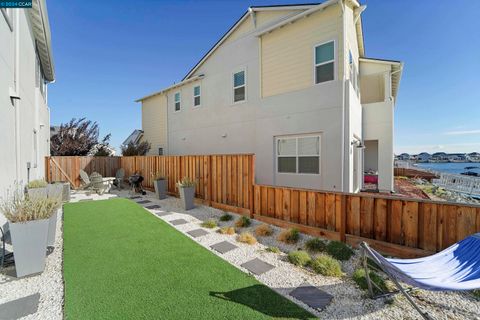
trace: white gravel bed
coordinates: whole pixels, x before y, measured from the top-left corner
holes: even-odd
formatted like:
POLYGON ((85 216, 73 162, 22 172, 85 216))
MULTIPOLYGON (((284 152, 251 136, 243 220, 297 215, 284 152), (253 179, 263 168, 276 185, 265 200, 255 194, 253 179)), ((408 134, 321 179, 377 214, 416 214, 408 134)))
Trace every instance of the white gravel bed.
MULTIPOLYGON (((210 229, 204 228, 210 234, 196 238, 189 236, 186 232, 201 228, 201 222, 210 219, 214 219, 220 227, 233 225, 240 215, 229 212, 233 217, 232 221, 225 222, 219 221, 219 217, 225 212, 213 208, 199 205, 194 209, 187 211, 180 209, 180 200, 175 198, 169 198, 162 200, 153 199, 154 194, 148 193, 146 198, 154 204, 162 205, 160 211, 170 211, 171 214, 159 218, 167 222, 177 219, 185 219, 188 223, 173 227, 185 234, 201 245, 243 271, 249 273, 239 265, 256 258, 260 259, 276 267, 260 276, 252 275, 258 280, 309 311, 318 317, 324 319, 422 319, 402 295, 397 295, 388 301, 382 298, 376 300, 368 299, 365 291, 359 289, 349 277, 360 264, 359 252, 347 262, 342 262, 342 269, 345 273, 345 277, 339 278, 321 276, 307 269, 294 266, 287 261, 286 253, 304 247, 304 243, 312 237, 302 234, 299 242, 293 245, 289 245, 276 240, 282 229, 271 225, 274 232, 273 236, 263 237, 256 237, 259 243, 252 245, 236 242, 236 235, 224 235, 216 232, 219 228, 210 229), (322 311, 312 309, 289 295, 292 290, 304 284, 314 285, 334 296, 331 304, 322 311), (236 245, 237 249, 221 254, 209 247, 221 241, 228 241, 236 245), (279 254, 272 253, 264 250, 269 246, 276 246, 283 252, 279 254)), ((413 294, 416 298, 417 303, 435 319, 480 319, 480 303, 468 293, 440 292, 433 292, 421 290, 416 290, 413 294)), ((254 230, 261 222, 251 219, 252 223, 251 227, 237 229, 237 233, 247 231, 255 235, 254 230)), ((122 191, 121 196, 129 196, 122 191)), ((156 213, 156 209, 150 211, 156 213)))

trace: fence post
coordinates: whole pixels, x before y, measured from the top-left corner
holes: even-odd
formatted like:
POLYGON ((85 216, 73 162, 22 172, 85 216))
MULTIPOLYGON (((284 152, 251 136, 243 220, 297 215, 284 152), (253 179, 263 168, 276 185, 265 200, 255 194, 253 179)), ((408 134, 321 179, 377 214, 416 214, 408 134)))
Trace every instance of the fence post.
POLYGON ((45 177, 46 181, 50 183, 51 182, 50 165, 50 157, 46 156, 45 159, 45 177))
POLYGON ((251 155, 250 157, 250 161, 251 167, 250 165, 251 170, 250 174, 251 180, 250 178, 249 195, 249 203, 250 217, 253 218, 254 216, 254 207, 255 209, 254 203, 255 199, 254 195, 255 177, 255 155, 251 155))
POLYGON ((212 200, 212 166, 211 162, 212 158, 212 155, 208 155, 207 160, 207 195, 206 199, 209 207, 212 203, 211 198, 212 200))

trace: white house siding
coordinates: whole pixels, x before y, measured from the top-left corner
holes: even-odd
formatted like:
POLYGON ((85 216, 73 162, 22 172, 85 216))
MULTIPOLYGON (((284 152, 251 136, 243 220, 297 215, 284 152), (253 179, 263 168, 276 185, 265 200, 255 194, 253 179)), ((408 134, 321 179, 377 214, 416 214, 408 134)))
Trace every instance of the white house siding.
POLYGON ((151 148, 148 154, 151 155, 159 155, 159 148, 163 148, 164 153, 167 153, 167 103, 165 95, 158 95, 144 101, 142 105, 142 127, 144 131, 142 139, 147 141, 151 144, 151 148))
MULTIPOLYGON (((49 109, 40 89, 36 87, 35 74, 36 55, 34 35, 31 30, 31 22, 26 10, 20 9, 11 10, 13 26, 13 32, 9 27, 2 13, 0 13, 0 125, 2 132, 2 137, 0 157, 0 197, 5 197, 6 193, 16 185, 26 183, 28 178, 27 163, 31 162, 30 180, 44 178, 44 157, 49 155, 49 139, 50 129, 49 109), (11 89, 16 91, 21 99, 12 103, 10 96, 11 89), (37 153, 34 152, 34 129, 37 133, 37 153)), ((5 221, 0 217, 0 225, 5 221)))

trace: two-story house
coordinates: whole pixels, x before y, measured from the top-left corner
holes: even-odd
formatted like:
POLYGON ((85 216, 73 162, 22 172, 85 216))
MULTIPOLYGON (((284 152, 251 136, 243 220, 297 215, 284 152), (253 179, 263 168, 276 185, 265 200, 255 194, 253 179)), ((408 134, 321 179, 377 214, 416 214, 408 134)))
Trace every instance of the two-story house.
POLYGON ((151 154, 202 154, 255 153, 256 182, 264 184, 354 192, 362 188, 364 164, 378 173, 379 190, 393 191, 393 113, 402 70, 402 62, 367 58, 365 53, 361 14, 366 7, 353 0, 330 0, 319 4, 264 6, 250 7, 243 15, 186 75, 181 82, 138 99, 142 104, 142 122, 143 138, 152 144, 151 154))
POLYGON ((44 177, 44 157, 50 155, 50 113, 47 101, 47 83, 54 81, 54 68, 51 45, 51 37, 47 9, 45 0, 32 0, 32 8, 0 8, 0 125, 2 136, 0 159, 0 198, 4 197, 9 189, 16 188, 16 184, 21 185, 27 183, 27 181, 44 177))

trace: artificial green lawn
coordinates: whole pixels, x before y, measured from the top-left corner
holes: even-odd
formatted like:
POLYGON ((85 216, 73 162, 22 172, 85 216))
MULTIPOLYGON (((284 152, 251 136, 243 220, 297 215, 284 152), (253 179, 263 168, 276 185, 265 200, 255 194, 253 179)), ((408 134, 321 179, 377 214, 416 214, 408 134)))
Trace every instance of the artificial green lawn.
POLYGON ((125 199, 103 200, 66 204, 64 208, 64 251, 65 319, 257 319, 280 318, 309 319, 314 318, 311 314, 260 283, 254 278, 242 272, 185 236, 132 201, 125 199))

